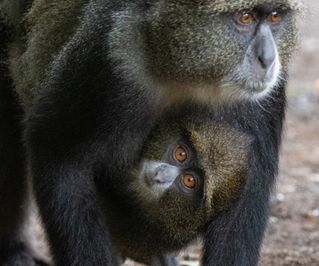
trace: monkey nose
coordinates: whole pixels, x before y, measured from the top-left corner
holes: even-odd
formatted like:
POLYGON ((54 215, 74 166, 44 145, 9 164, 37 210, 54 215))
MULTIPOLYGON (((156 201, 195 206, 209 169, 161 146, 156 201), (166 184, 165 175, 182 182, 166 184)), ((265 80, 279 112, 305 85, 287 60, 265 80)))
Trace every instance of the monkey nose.
POLYGON ((167 169, 167 165, 165 165, 163 164, 156 168, 155 173, 154 171, 154 176, 153 178, 154 182, 159 183, 164 183, 166 182, 166 178, 164 177, 166 177, 165 173, 167 169))
POLYGON ((159 183, 157 184, 164 183, 172 183, 175 179, 178 174, 178 168, 174 167, 176 166, 172 166, 165 164, 163 164, 156 168, 156 169, 154 172, 154 174, 153 179, 154 183, 159 183))
POLYGON ((262 27, 259 32, 260 33, 256 36, 255 45, 255 53, 256 58, 260 65, 262 69, 266 70, 266 71, 274 65, 276 59, 277 53, 276 45, 273 38, 271 30, 270 31, 268 27, 262 27))
POLYGON ((259 53, 257 57, 257 59, 259 62, 262 68, 266 70, 270 69, 274 64, 275 62, 276 56, 277 55, 268 49, 265 49, 259 53))

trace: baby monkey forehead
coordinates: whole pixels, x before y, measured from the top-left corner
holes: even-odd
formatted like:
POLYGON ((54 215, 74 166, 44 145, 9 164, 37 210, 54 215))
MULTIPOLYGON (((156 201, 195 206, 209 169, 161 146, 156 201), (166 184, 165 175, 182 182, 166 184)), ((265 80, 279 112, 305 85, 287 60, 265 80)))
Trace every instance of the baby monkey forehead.
POLYGON ((216 172, 223 173, 227 176, 235 175, 239 172, 244 172, 248 167, 248 161, 252 140, 251 136, 232 127, 227 124, 220 123, 214 124, 204 123, 197 126, 192 126, 189 132, 190 134, 190 140, 193 146, 196 151, 199 162, 205 170, 206 178, 213 178, 216 176, 216 172))
POLYGON ((215 160, 219 158, 223 160, 234 160, 240 158, 244 158, 248 156, 250 145, 252 141, 252 137, 245 133, 227 124, 221 123, 205 123, 197 125, 193 125, 189 127, 190 140, 194 147, 200 159, 208 158, 208 160, 212 159, 215 160))

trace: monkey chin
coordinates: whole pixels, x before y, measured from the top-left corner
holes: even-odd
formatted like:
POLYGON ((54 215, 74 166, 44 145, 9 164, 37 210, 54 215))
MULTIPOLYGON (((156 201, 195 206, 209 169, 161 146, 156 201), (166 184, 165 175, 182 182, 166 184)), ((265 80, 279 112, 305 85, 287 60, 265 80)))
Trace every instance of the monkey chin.
POLYGON ((214 105, 235 104, 244 101, 258 101, 271 96, 271 92, 276 88, 281 78, 281 65, 278 60, 264 75, 255 76, 257 75, 252 73, 246 77, 237 77, 240 75, 231 75, 217 82, 212 83, 206 82, 197 83, 193 82, 192 83, 174 82, 166 83, 164 87, 165 88, 163 98, 166 99, 165 104, 168 106, 185 103, 186 102, 196 102, 209 105, 214 104, 214 105))
POLYGON ((222 94, 224 94, 222 98, 226 101, 238 102, 245 101, 260 101, 267 98, 271 96, 271 92, 275 89, 279 82, 278 78, 270 82, 250 81, 248 81, 245 85, 245 86, 234 85, 227 88, 227 93, 225 89, 222 94))
POLYGON ((271 96, 273 90, 275 90, 279 83, 281 79, 281 67, 280 63, 276 63, 263 77, 249 77, 244 79, 240 79, 228 81, 223 81, 221 86, 221 98, 225 100, 236 102, 245 100, 250 101, 259 101, 271 96))
POLYGON ((164 86, 165 89, 162 98, 166 100, 163 103, 164 107, 169 107, 173 105, 181 105, 186 103, 190 103, 194 102, 207 105, 219 105, 221 106, 243 101, 249 101, 253 100, 261 93, 265 90, 264 85, 260 84, 258 89, 256 88, 248 87, 248 84, 242 85, 236 84, 229 82, 226 83, 222 82, 210 84, 211 83, 177 83, 175 82, 168 85, 170 86, 164 86))
MULTIPOLYGON (((270 96, 272 92, 276 86, 278 82, 277 78, 274 82, 270 82, 250 81, 242 82, 242 84, 230 84, 232 83, 223 84, 219 94, 217 100, 215 98, 215 103, 222 105, 225 104, 235 104, 239 102, 250 102, 259 101, 270 96)), ((206 101, 207 103, 211 102, 207 96, 206 101)))
POLYGON ((252 97, 253 100, 259 101, 270 96, 272 91, 275 90, 279 83, 282 78, 281 77, 281 68, 282 70, 281 64, 277 61, 272 68, 268 70, 267 74, 266 74, 264 82, 261 83, 262 86, 258 88, 251 88, 255 91, 252 97))

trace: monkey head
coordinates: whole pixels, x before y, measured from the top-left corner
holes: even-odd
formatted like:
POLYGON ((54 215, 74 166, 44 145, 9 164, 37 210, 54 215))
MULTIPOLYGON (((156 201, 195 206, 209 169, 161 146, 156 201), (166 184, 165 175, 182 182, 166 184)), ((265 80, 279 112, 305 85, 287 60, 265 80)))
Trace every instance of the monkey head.
POLYGON ((149 68, 154 76, 168 87, 170 94, 194 98, 205 102, 223 98, 230 99, 258 99, 270 93, 276 86, 287 70, 288 62, 294 50, 297 41, 296 14, 302 6, 296 0, 256 0, 252 1, 196 0, 175 0, 173 1, 158 1, 149 14, 150 19, 146 27, 145 34, 146 50, 149 68))
MULTIPOLYGON (((163 252, 171 252, 184 246, 199 235, 206 222, 221 211, 226 210, 237 200, 245 184, 248 167, 251 139, 248 135, 223 123, 200 122, 196 123, 192 119, 181 119, 178 123, 168 120, 160 122, 144 148, 142 161, 134 172, 130 185, 129 193, 131 198, 130 203, 134 202, 135 213, 142 213, 144 218, 140 217, 139 222, 143 229, 144 242, 147 235, 153 236, 147 242, 148 248, 140 243, 136 244, 142 254, 147 254, 146 250, 155 250, 163 252)), ((133 258, 140 259, 140 255, 131 255, 132 250, 123 248, 125 254, 130 254, 133 258)), ((130 221, 130 230, 134 231, 133 217, 130 221)))
POLYGON ((207 222, 230 208, 236 201, 245 187, 252 141, 252 137, 224 121, 216 121, 205 113, 206 119, 197 119, 191 110, 186 116, 183 112, 172 112, 159 121, 152 131, 141 152, 142 159, 131 172, 123 178, 121 183, 114 189, 110 190, 107 196, 113 199, 104 203, 108 204, 107 219, 114 245, 121 255, 149 265, 152 258, 156 257, 160 254, 169 254, 182 248, 201 234, 204 227, 207 222))

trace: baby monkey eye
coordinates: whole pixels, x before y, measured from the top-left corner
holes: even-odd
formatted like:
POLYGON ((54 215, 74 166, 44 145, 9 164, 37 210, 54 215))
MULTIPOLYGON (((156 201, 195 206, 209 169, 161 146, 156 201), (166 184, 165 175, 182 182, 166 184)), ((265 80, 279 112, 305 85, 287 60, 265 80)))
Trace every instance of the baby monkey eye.
POLYGON ((185 148, 181 146, 178 146, 175 150, 174 158, 179 162, 182 163, 186 161, 188 157, 188 156, 187 152, 185 148))
POLYGON ((270 22, 275 23, 277 23, 281 21, 282 19, 282 12, 279 10, 275 10, 270 14, 269 18, 270 22))
POLYGON ((237 23, 244 26, 248 26, 254 23, 255 19, 254 15, 250 12, 246 11, 242 12, 239 12, 235 13, 234 18, 237 23))
POLYGON ((184 176, 183 174, 183 179, 182 181, 184 186, 189 189, 193 189, 195 188, 197 184, 196 183, 196 179, 193 175, 189 174, 185 174, 184 176))

